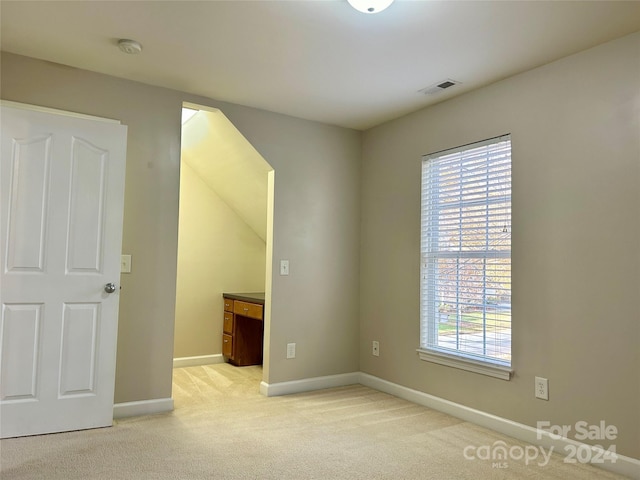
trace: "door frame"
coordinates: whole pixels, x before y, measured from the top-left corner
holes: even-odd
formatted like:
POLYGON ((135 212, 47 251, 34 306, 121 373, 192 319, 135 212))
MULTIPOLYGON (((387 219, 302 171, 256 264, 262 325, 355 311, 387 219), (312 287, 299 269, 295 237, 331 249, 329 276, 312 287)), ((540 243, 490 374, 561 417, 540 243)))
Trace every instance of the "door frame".
MULTIPOLYGON (((267 198, 265 252, 265 293, 264 316, 263 363, 263 374, 261 388, 268 383, 270 368, 271 312, 273 273, 274 202, 275 192, 275 169, 262 155, 256 148, 256 151, 260 156, 271 168, 267 173, 267 198)), ((185 108, 213 112, 220 112, 226 117, 222 108, 220 108, 184 101, 183 100, 180 112, 185 108)), ((188 357, 184 360, 194 360, 187 365, 183 361, 178 364, 180 366, 201 365, 206 363, 206 355, 201 362, 198 357, 188 357)), ((222 310, 219 312, 213 312, 212 315, 218 314, 222 318, 222 310)), ((176 317, 174 312, 174 332, 175 328, 176 317)), ((239 133, 244 136, 240 130, 236 128, 239 133)), ((245 138, 246 141, 253 146, 249 140, 245 138)), ((178 363, 174 361, 174 369, 178 363)), ((235 124, 227 117, 230 123, 235 124)), ((182 156, 182 145, 180 150, 182 156)), ((181 124, 181 134, 182 132, 182 122, 181 124)))

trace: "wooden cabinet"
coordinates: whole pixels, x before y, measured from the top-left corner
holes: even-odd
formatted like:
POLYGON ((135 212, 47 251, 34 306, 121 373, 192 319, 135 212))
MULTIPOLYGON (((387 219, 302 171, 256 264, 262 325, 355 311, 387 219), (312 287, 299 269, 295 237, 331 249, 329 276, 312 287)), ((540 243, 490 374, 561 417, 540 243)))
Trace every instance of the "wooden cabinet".
POLYGON ((234 300, 234 308, 233 312, 237 315, 242 315, 244 316, 261 320, 263 319, 263 305, 238 300, 234 300))
POLYGON ((233 312, 229 312, 225 311, 224 313, 223 328, 223 332, 228 332, 226 333, 232 334, 233 330, 233 312))
POLYGON ((223 337, 222 354, 232 364, 238 366, 257 365, 262 364, 263 346, 264 293, 232 294, 227 293, 223 294, 224 300, 223 337))
POLYGON ((232 335, 224 333, 223 334, 223 342, 222 353, 224 357, 233 357, 233 339, 232 335))

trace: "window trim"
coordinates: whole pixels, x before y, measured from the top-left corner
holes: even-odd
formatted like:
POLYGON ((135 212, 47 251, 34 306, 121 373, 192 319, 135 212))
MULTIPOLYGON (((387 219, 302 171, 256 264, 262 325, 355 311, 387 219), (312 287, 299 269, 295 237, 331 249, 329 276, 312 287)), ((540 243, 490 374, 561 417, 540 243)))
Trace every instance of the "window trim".
POLYGON ((452 355, 422 348, 418 348, 417 351, 421 360, 442 365, 456 368, 508 381, 510 380, 513 374, 513 369, 489 363, 485 361, 478 361, 462 356, 462 354, 452 355))
MULTIPOLYGON (((498 361, 494 362, 487 358, 477 358, 462 351, 445 351, 433 346, 422 345, 422 337, 425 326, 426 319, 422 319, 422 306, 420 316, 420 347, 416 350, 420 360, 451 367, 509 381, 514 373, 512 355, 507 365, 498 361)), ((499 142, 505 139, 511 140, 511 133, 499 136, 441 151, 422 156, 423 166, 425 159, 440 157, 466 151, 499 142)), ((487 251, 480 257, 503 257, 502 252, 491 252, 487 251)), ((511 266, 512 250, 512 244, 507 254, 511 266)), ((510 318, 509 330, 513 334, 513 325, 510 318)), ((421 203, 424 193, 424 183, 421 187, 421 203)), ((421 278, 420 295, 422 299, 422 280, 421 278)), ((508 178, 512 181, 511 171, 508 178)), ((488 203, 497 203, 497 199, 488 203)), ((423 260, 421 247, 421 265, 423 260)), ((421 217, 423 214, 423 209, 421 205, 421 217)), ((508 169, 512 169, 512 161, 508 169)), ((510 206, 512 205, 510 193, 510 206)), ((421 236, 421 245, 423 240, 421 236)))

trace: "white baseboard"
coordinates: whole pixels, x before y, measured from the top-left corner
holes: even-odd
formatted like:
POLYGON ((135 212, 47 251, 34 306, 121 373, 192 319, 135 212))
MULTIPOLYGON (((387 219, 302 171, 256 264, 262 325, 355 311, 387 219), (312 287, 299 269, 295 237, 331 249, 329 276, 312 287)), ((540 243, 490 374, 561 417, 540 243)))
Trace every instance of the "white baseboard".
POLYGON ((260 393, 268 397, 277 396, 329 388, 351 385, 360 383, 360 372, 354 372, 352 373, 342 374, 304 379, 300 380, 276 383, 269 384, 263 381, 260 385, 260 393))
POLYGON ((186 357, 173 358, 173 368, 177 368, 193 366, 209 365, 214 364, 224 363, 224 358, 222 354, 212 354, 214 355, 209 355, 186 357))
MULTIPOLYGON (((477 410, 431 395, 396 384, 365 373, 359 373, 359 382, 363 385, 448 414, 461 419, 490 429, 528 443, 534 445, 540 446, 548 449, 552 447, 554 452, 571 452, 575 447, 588 448, 592 455, 588 458, 594 458, 599 451, 590 445, 566 438, 553 438, 547 431, 540 431, 535 428, 477 410)), ((635 479, 640 479, 640 460, 618 454, 615 463, 609 462, 593 464, 593 466, 635 479)))
POLYGON ((154 399, 150 400, 129 402, 114 404, 113 415, 115 419, 136 416, 170 412, 174 409, 173 398, 162 398, 160 399, 154 399))
MULTIPOLYGON (((595 447, 574 440, 552 436, 547 432, 453 402, 422 392, 405 387, 362 372, 342 374, 269 384, 263 381, 260 385, 260 393, 268 397, 291 394, 356 384, 360 384, 372 388, 453 416, 477 425, 482 426, 527 443, 549 449, 553 446, 553 451, 558 453, 571 451, 566 448, 586 448, 591 450, 591 459, 599 452, 595 447)), ((168 412, 173 411, 173 398, 166 398, 143 401, 114 404, 114 418, 119 418, 168 412)), ((633 479, 640 480, 640 460, 618 454, 615 463, 609 462, 592 465, 633 479)), ((203 357, 187 357, 187 359, 195 359, 203 357)), ((217 357, 214 355, 205 357, 217 357)))

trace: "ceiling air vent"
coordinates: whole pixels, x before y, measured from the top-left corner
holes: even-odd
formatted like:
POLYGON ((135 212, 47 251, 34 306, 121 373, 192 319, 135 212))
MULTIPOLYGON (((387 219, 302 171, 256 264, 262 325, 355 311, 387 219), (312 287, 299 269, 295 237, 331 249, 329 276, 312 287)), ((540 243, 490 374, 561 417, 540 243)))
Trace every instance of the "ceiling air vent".
POLYGON ((424 88, 417 92, 427 95, 432 95, 437 94, 453 86, 462 83, 455 80, 450 79, 446 79, 437 83, 424 88))

